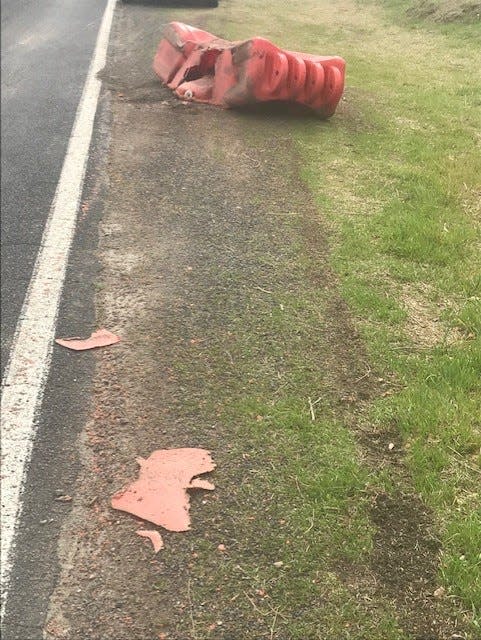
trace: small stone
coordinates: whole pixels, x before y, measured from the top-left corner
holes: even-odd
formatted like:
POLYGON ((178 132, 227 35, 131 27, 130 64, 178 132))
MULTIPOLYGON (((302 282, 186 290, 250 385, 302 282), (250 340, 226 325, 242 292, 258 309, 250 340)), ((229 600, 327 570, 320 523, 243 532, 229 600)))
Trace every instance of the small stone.
POLYGON ((445 596, 446 592, 445 588, 443 587, 439 587, 433 592, 433 596, 437 599, 441 599, 445 596))
POLYGON ((277 568, 278 568, 282 567, 284 563, 282 562, 284 561, 276 561, 278 562, 274 562, 273 565, 277 568))
POLYGON ((69 495, 61 495, 56 498, 56 501, 61 502, 70 502, 72 501, 72 497, 69 495))
POLYGON ((392 443, 389 443, 388 448, 391 452, 393 450, 395 446, 394 443, 391 442, 392 443))

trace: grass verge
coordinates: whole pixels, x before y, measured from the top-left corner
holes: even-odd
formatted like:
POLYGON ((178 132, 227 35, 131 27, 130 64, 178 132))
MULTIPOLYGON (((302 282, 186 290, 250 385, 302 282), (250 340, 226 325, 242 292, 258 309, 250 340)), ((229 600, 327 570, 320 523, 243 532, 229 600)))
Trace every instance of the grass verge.
MULTIPOLYGON (((276 133, 274 123, 269 130, 294 142, 302 164, 302 175, 323 217, 330 224, 330 263, 369 354, 368 379, 389 380, 388 388, 353 413, 340 411, 331 398, 316 409, 318 419, 312 425, 302 392, 318 384, 319 372, 310 358, 302 363, 286 358, 290 386, 276 402, 268 401, 274 390, 262 385, 278 372, 260 368, 259 377, 251 369, 239 370, 239 381, 229 383, 229 410, 221 418, 237 427, 244 453, 250 444, 255 473, 275 497, 262 504, 269 521, 276 524, 256 543, 259 531, 249 521, 239 525, 238 545, 245 562, 230 566, 228 557, 217 579, 245 571, 259 616, 269 618, 273 637, 279 627, 289 638, 324 637, 395 639, 420 637, 402 623, 387 587, 384 598, 371 591, 366 571, 380 519, 369 517, 371 501, 378 491, 400 501, 404 493, 421 496, 423 504, 433 515, 436 538, 440 540, 438 578, 444 586, 443 598, 460 617, 466 612, 471 626, 470 638, 477 638, 481 628, 481 510, 479 505, 480 445, 481 445, 481 271, 479 245, 481 187, 481 78, 476 23, 429 24, 405 13, 405 3, 225 1, 204 25, 219 35, 238 40, 256 34, 270 38, 285 48, 344 56, 349 64, 345 97, 336 115, 326 124, 312 119, 290 119, 276 133), (390 435, 403 452, 402 466, 375 469, 376 461, 384 461, 378 449, 371 459, 357 449, 362 433, 390 435), (262 569, 252 564, 254 550, 267 559, 271 548, 272 566, 262 569), (288 530, 278 528, 283 513, 290 512, 288 530), (343 580, 337 568, 349 563, 349 578, 343 580), (240 379, 253 379, 254 388, 242 388, 240 379), (325 568, 316 570, 313 557, 320 558, 325 568), (362 604, 353 594, 360 591, 366 596, 362 604), (273 562, 283 562, 280 576, 273 562), (293 608, 300 612, 298 621, 292 615, 293 608), (358 568, 358 584, 351 580, 358 568), (288 507, 300 498, 300 507, 288 507)), ((236 361, 258 366, 261 344, 253 352, 252 335, 286 335, 292 340, 290 353, 314 335, 316 326, 323 321, 312 298, 317 288, 297 292, 290 305, 289 326, 283 328, 278 312, 260 313, 257 305, 258 326, 242 318, 236 361), (303 333, 307 318, 312 336, 303 333)), ((240 488, 242 513, 253 511, 260 494, 253 483, 246 481, 240 488)), ((274 344, 268 350, 277 362, 283 358, 274 344)), ((306 259, 304 274, 315 269, 315 259, 306 259)), ((329 298, 317 287, 322 306, 329 298)), ((209 583, 205 594, 200 589, 196 596, 209 598, 209 583)), ((253 145, 260 133, 250 128, 253 145)), ((226 399, 220 387, 211 394, 226 399)), ((242 453, 234 447, 233 460, 242 453)))
POLYGON ((394 376, 396 391, 370 404, 364 416, 381 427, 387 424, 402 435, 413 486, 435 513, 441 544, 440 572, 449 595, 471 612, 473 629, 481 629, 481 511, 479 502, 481 425, 481 281, 479 236, 481 184, 481 83, 478 24, 472 22, 426 26, 405 15, 400 2, 371 3, 340 2, 334 11, 329 3, 305 2, 301 6, 264 2, 262 8, 250 1, 226 2, 209 26, 231 39, 264 34, 286 48, 343 55, 348 61, 347 91, 337 115, 328 123, 290 121, 290 133, 303 160, 303 176, 332 227, 332 263, 340 280, 343 296, 356 317, 375 368, 385 376, 394 376))

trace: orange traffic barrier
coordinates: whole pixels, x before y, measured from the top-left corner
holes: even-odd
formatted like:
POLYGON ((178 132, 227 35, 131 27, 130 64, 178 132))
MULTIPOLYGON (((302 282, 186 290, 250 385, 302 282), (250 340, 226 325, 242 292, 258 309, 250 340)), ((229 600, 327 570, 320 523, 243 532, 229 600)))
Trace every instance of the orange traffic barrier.
POLYGON ((166 28, 155 57, 153 67, 156 75, 182 99, 209 103, 228 108, 260 102, 277 101, 295 102, 313 109, 322 117, 329 117, 334 113, 344 89, 345 61, 338 56, 318 56, 282 50, 264 38, 257 37, 241 42, 232 42, 218 38, 209 33, 178 22, 171 22, 166 28))

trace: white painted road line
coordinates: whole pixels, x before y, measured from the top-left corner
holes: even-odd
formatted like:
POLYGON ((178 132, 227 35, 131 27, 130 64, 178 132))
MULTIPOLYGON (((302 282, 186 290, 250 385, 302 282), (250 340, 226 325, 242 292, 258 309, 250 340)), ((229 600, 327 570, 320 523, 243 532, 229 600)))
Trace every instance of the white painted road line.
POLYGON ((111 27, 116 0, 108 0, 98 34, 95 48, 76 115, 61 173, 20 317, 17 325, 13 344, 2 385, 1 420, 2 460, 1 479, 1 569, 2 613, 6 602, 11 571, 16 526, 22 509, 22 492, 37 425, 37 413, 41 404, 50 364, 58 311, 69 254, 74 234, 101 85, 96 75, 105 65, 111 27))

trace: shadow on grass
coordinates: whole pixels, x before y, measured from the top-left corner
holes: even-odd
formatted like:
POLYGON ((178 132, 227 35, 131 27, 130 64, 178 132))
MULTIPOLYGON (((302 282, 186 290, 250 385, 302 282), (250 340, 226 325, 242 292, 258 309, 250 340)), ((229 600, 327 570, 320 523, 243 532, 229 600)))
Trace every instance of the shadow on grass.
POLYGON ((247 117, 262 118, 268 118, 271 120, 279 120, 279 121, 303 119, 312 121, 325 122, 328 118, 323 117, 307 106, 291 102, 271 101, 270 102, 256 103, 232 109, 239 113, 244 113, 247 117))

